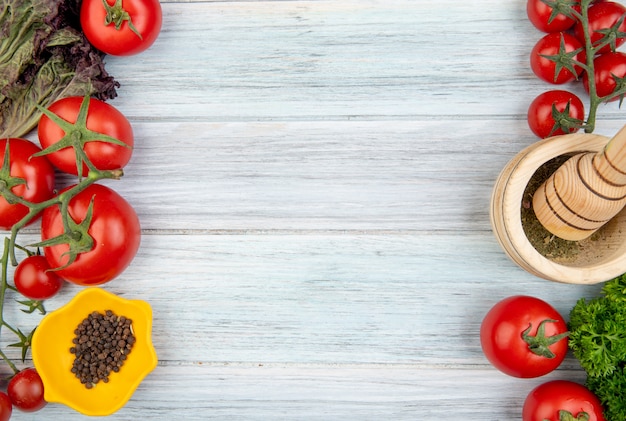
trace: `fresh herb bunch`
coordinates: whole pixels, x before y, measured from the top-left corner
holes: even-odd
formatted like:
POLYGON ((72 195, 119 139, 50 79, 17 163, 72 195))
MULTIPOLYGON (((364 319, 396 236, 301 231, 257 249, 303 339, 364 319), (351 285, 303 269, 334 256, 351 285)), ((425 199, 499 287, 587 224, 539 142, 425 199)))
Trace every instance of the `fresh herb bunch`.
POLYGON ((623 397, 626 392, 626 274, 605 283, 602 292, 602 296, 588 300, 581 298, 570 312, 569 330, 570 328, 569 346, 587 374, 587 387, 598 396, 605 408, 605 417, 609 420, 626 420, 626 402, 623 397))
POLYGON ((22 137, 35 127, 40 115, 37 106, 47 106, 60 97, 90 95, 103 100, 116 98, 116 88, 120 85, 105 70, 102 53, 95 49, 86 39, 80 28, 79 18, 80 0, 0 0, 0 137, 22 137))

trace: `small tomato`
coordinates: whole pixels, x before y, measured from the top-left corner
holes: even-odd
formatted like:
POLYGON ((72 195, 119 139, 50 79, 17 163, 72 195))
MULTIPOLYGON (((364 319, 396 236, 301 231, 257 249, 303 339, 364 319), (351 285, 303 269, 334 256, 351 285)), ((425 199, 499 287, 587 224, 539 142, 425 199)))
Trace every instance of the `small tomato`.
POLYGON ((8 421, 11 417, 12 413, 13 405, 8 395, 4 392, 0 392, 0 421, 8 421))
POLYGON ((532 49, 530 56, 530 62, 531 68, 537 77, 548 83, 557 84, 563 84, 574 80, 583 72, 581 67, 569 62, 566 58, 584 63, 585 59, 583 44, 574 36, 564 32, 554 32, 546 35, 539 40, 532 49))
MULTIPOLYGON (((599 53, 606 53, 611 51, 623 44, 626 40, 623 33, 626 33, 626 19, 623 18, 626 14, 626 7, 619 3, 611 1, 604 1, 592 4, 588 10, 588 24, 591 41, 594 46, 598 46, 602 42, 609 41, 609 43, 600 49, 599 53), (605 40, 607 34, 609 38, 605 40)), ((574 28, 574 35, 584 44, 584 34, 582 22, 578 22, 574 28)))
POLYGON ((536 97, 531 103, 528 109, 527 116, 528 124, 532 132, 540 138, 571 133, 578 131, 584 121, 585 115, 584 106, 580 98, 574 94, 563 90, 551 90, 543 93, 536 97))
POLYGON ((44 397, 44 386, 40 376, 34 368, 28 368, 19 372, 11 378, 7 387, 8 396, 15 407, 26 412, 33 412, 43 408, 46 404, 44 397))
POLYGON ((63 280, 51 269, 45 256, 41 255, 33 255, 25 258, 19 263, 14 272, 14 282, 15 286, 20 293, 26 297, 35 300, 45 300, 51 298, 59 291, 63 284, 63 280))
MULTIPOLYGON (((575 19, 562 13, 555 13, 554 8, 542 0, 527 0, 527 14, 530 22, 539 30, 548 33, 565 31, 572 27, 576 23, 575 19)), ((580 5, 574 6, 577 11, 580 11, 580 5)))
MULTIPOLYGON (((626 87, 626 54, 621 52, 615 52, 613 53, 606 53, 599 56, 594 59, 594 69, 596 93, 600 97, 606 97, 608 101, 614 101, 620 99, 623 95, 610 96, 617 90, 626 87)), ((589 79, 586 73, 583 77, 583 84, 586 91, 589 92, 589 79)))

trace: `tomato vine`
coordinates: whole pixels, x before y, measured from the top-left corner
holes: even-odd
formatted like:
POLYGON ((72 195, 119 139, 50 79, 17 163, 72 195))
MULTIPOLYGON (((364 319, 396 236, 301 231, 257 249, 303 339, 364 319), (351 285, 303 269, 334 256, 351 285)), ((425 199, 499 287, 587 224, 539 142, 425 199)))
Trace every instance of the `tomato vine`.
MULTIPOLYGON (((11 332, 16 338, 16 342, 7 346, 19 348, 22 362, 25 362, 36 327, 26 333, 6 319, 5 310, 9 290, 24 295, 24 300, 17 300, 23 312, 46 314, 43 300, 28 298, 26 294, 19 289, 16 280, 13 285, 9 280, 10 266, 18 266, 19 262, 15 250, 20 250, 30 257, 39 254, 40 249, 62 244, 70 248, 64 254, 68 259, 63 265, 56 267, 46 265, 42 270, 61 274, 63 269, 73 264, 82 253, 90 252, 95 246, 95 241, 89 231, 92 224, 95 193, 91 201, 85 216, 79 222, 70 213, 71 203, 80 195, 102 180, 119 180, 124 173, 122 168, 104 169, 93 163, 84 149, 88 141, 133 148, 117 138, 87 129, 87 116, 91 98, 85 95, 77 112, 75 123, 71 123, 48 110, 41 110, 44 115, 58 125, 66 135, 53 146, 43 149, 31 146, 30 141, 23 139, 6 139, 6 145, 0 169, 0 195, 7 204, 7 209, 20 205, 27 209, 16 222, 11 225, 9 235, 4 238, 0 263, 0 334, 3 329, 11 332), (78 182, 58 193, 53 191, 52 197, 39 201, 26 199, 19 189, 28 183, 26 178, 14 173, 19 172, 13 168, 18 166, 12 156, 19 146, 28 145, 30 158, 47 160, 46 156, 62 149, 73 148, 76 161, 78 182), (62 234, 43 240, 24 246, 17 243, 19 233, 32 221, 46 211, 58 207, 62 224, 62 234), (85 175, 80 169, 84 166, 87 171, 85 175), (33 149, 39 152, 32 153, 33 149)), ((11 369, 15 375, 22 372, 2 348, 0 350, 0 357, 11 369)))
MULTIPOLYGON (((531 54, 531 66, 537 76, 550 83, 559 84, 568 81, 563 72, 571 73, 578 80, 582 79, 589 98, 589 108, 586 117, 582 120, 576 116, 567 116, 562 113, 569 113, 564 104, 552 103, 552 115, 551 122, 553 126, 548 135, 544 135, 544 129, 538 128, 536 107, 529 110, 529 124, 534 133, 541 137, 563 133, 570 133, 581 129, 590 134, 595 130, 599 105, 619 99, 620 107, 626 95, 626 74, 611 74, 612 82, 615 86, 610 92, 599 94, 597 72, 597 60, 603 55, 614 53, 626 37, 625 26, 626 12, 621 15, 612 26, 599 29, 592 27, 590 13, 593 7, 605 7, 610 2, 593 4, 595 0, 539 0, 551 9, 551 13, 547 21, 540 20, 535 8, 529 7, 529 18, 538 29, 549 32, 548 25, 558 20, 562 23, 566 18, 569 23, 561 24, 555 32, 551 32, 541 39, 531 54), (552 42, 555 54, 544 54, 537 48, 541 43, 547 44, 546 38, 560 39, 560 43, 552 42), (574 49, 571 42, 564 42, 565 39, 578 39, 581 46, 574 49), (566 25, 575 25, 573 29, 566 25), (580 68, 581 72, 575 70, 580 68), (546 63, 551 63, 549 67, 546 63)), ((623 6, 613 4, 616 9, 623 6)))
POLYGON ((595 78, 595 74, 594 61, 597 54, 606 46, 610 46, 612 51, 615 51, 617 38, 626 36, 626 33, 620 32, 619 28, 623 22, 624 16, 608 31, 605 32, 603 37, 599 44, 593 45, 589 27, 589 7, 593 0, 581 0, 581 12, 579 13, 573 8, 571 9, 572 13, 579 21, 582 27, 584 40, 584 49, 586 57, 586 63, 580 65, 584 70, 588 79, 590 104, 587 119, 583 127, 586 133, 594 132, 598 107, 603 103, 617 96, 620 98, 620 106, 626 92, 626 86, 622 87, 608 96, 602 97, 598 96, 595 78))

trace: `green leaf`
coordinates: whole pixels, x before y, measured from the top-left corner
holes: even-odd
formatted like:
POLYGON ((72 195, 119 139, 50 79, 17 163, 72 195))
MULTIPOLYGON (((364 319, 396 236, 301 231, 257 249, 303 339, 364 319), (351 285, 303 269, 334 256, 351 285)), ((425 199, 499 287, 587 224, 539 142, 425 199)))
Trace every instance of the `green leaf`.
POLYGON ((19 185, 25 185, 27 181, 23 178, 11 176, 10 171, 10 142, 7 138, 5 149, 2 165, 0 168, 0 194, 2 194, 7 201, 11 204, 15 202, 10 196, 14 197, 11 191, 12 188, 19 185))
POLYGON ((25 309, 22 309, 22 312, 29 314, 31 314, 38 310, 41 315, 46 315, 46 309, 45 309, 43 301, 39 300, 25 300, 21 301, 18 301, 18 303, 26 307, 25 309))
POLYGON ((561 34, 560 44, 558 53, 554 55, 541 55, 541 56, 555 63, 555 69, 554 80, 556 81, 561 71, 565 69, 569 71, 577 77, 578 72, 576 68, 577 64, 575 58, 584 48, 580 48, 570 52, 567 52, 566 49, 565 42, 563 34, 561 34))
POLYGON ((600 33, 604 36, 595 43, 594 42, 594 47, 600 46, 608 41, 608 46, 609 44, 611 52, 615 52, 617 48, 617 39, 626 37, 626 32, 620 31, 619 29, 623 23, 626 15, 622 15, 618 20, 612 27, 603 29, 598 29, 594 32, 600 33))
POLYGON ((580 3, 578 1, 564 0, 558 0, 554 1, 546 0, 542 0, 542 2, 549 6, 552 10, 551 14, 548 20, 548 23, 551 23, 560 13, 572 19, 576 19, 576 16, 574 12, 574 7, 580 3))
POLYGON ((570 115, 570 107, 571 101, 568 102, 562 112, 557 109, 556 104, 552 104, 552 109, 551 113, 553 120, 554 118, 555 123, 549 135, 550 136, 560 129, 566 133, 577 130, 583 127, 583 120, 575 118, 570 115))
POLYGON ((79 254, 87 252, 92 250, 95 243, 93 238, 88 232, 90 226, 93 218, 93 210, 95 195, 91 199, 85 216, 82 221, 77 223, 70 215, 66 205, 61 207, 61 214, 64 219, 65 230, 62 234, 40 242, 28 245, 31 247, 48 247, 63 244, 67 244, 70 249, 61 256, 68 256, 68 262, 61 267, 50 269, 54 271, 63 269, 69 266, 75 261, 79 254))
MULTIPOLYGON (((616 84, 616 86, 613 92, 613 93, 622 92, 616 96, 619 98, 619 107, 621 108, 622 103, 623 103, 626 92, 626 77, 620 77, 612 73, 611 75, 614 80, 616 84)), ((611 96, 614 94, 610 94, 612 95, 608 97, 611 99, 615 98, 615 96, 611 96)))
POLYGON ((64 131, 64 136, 58 141, 32 156, 41 156, 56 152, 66 148, 73 148, 75 152, 77 171, 80 180, 83 172, 83 163, 91 170, 96 169, 84 151, 85 145, 90 142, 100 142, 113 144, 124 147, 129 148, 131 147, 120 140, 108 135, 91 130, 87 128, 87 121, 90 103, 91 99, 89 95, 85 95, 81 104, 75 123, 70 123, 49 110, 39 106, 38 109, 64 131))
POLYGON ((21 341, 8 345, 8 346, 12 347, 21 348, 21 358, 23 363, 25 361, 28 350, 32 344, 32 338, 36 328, 34 328, 27 336, 18 328, 16 333, 21 341))
POLYGON ((626 396, 626 373, 623 366, 607 376, 591 376, 587 378, 586 386, 598 397, 604 408, 604 415, 606 420, 626 420, 626 401, 623 396, 626 396))
POLYGON ((616 301, 622 301, 626 302, 626 273, 610 281, 605 283, 602 289, 602 293, 607 297, 605 298, 616 301))

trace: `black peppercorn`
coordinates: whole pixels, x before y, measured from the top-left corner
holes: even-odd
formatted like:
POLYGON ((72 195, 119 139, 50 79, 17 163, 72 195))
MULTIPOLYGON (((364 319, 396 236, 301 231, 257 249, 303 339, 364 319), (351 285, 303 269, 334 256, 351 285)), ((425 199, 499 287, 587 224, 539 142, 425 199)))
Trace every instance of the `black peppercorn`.
POLYGON ((111 372, 119 372, 131 349, 136 340, 132 328, 132 321, 124 316, 118 316, 108 309, 104 314, 95 311, 90 314, 79 324, 74 332, 76 336, 72 341, 72 345, 69 349, 70 353, 75 355, 73 366, 71 370, 86 388, 90 389, 100 382, 108 383, 111 372))

